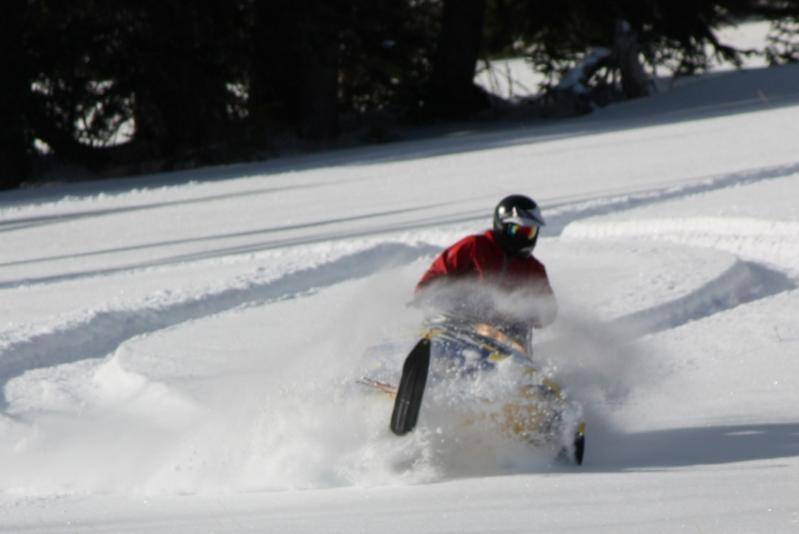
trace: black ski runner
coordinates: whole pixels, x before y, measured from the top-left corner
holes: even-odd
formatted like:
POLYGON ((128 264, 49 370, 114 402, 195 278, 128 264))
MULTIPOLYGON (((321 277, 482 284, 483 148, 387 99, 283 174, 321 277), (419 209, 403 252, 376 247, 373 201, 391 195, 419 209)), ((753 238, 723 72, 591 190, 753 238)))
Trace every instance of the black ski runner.
POLYGON ((426 383, 430 361, 431 344, 430 336, 426 336, 416 344, 407 357, 404 363, 393 409, 390 426, 393 433, 400 436, 410 432, 416 425, 426 383))

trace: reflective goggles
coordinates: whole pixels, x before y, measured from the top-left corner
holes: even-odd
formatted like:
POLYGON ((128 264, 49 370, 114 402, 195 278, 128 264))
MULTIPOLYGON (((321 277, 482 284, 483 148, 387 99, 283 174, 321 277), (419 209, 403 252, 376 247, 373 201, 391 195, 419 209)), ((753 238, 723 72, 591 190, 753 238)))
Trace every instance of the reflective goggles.
POLYGON ((512 223, 506 225, 506 231, 509 235, 513 236, 517 236, 525 238, 531 241, 537 237, 539 229, 539 226, 535 225, 528 226, 524 226, 512 223))

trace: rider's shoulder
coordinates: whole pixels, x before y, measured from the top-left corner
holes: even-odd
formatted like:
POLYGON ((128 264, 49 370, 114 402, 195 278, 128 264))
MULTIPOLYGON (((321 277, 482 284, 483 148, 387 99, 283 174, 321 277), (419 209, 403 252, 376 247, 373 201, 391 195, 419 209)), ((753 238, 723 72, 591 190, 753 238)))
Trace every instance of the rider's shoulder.
POLYGON ((485 235, 483 234, 477 234, 475 235, 468 235, 462 238, 449 247, 450 249, 477 248, 482 248, 488 245, 489 243, 485 235))

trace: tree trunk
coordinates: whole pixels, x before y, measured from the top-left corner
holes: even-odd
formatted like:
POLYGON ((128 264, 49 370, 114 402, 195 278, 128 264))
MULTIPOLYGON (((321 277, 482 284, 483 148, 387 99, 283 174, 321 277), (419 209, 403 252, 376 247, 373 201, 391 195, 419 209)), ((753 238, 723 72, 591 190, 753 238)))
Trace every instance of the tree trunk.
POLYGON ((445 0, 443 8, 442 24, 431 82, 430 112, 435 115, 449 117, 465 116, 488 106, 487 95, 474 84, 474 75, 482 40, 486 6, 486 0, 445 0))
POLYGON ((174 2, 165 4, 157 9, 143 9, 142 33, 135 45, 134 64, 130 67, 136 71, 131 78, 136 129, 134 139, 141 152, 156 160, 161 159, 178 164, 182 161, 208 162, 213 160, 212 154, 214 145, 225 137, 228 95, 218 59, 214 58, 212 29, 214 12, 208 4, 193 4, 189 2, 174 2))
POLYGON ((252 59, 248 67, 249 90, 248 95, 248 119, 255 142, 267 136, 271 125, 290 122, 290 105, 285 97, 297 92, 296 87, 287 87, 295 78, 296 63, 289 42, 282 38, 281 32, 287 27, 296 27, 298 20, 290 5, 285 5, 285 0, 254 2, 254 24, 251 43, 252 59), (283 44, 283 54, 275 53, 283 44))
POLYGON ((338 4, 328 5, 310 0, 275 0, 268 2, 255 2, 256 24, 253 43, 254 57, 250 72, 250 96, 249 105, 251 122, 257 135, 263 135, 272 124, 292 125, 300 136, 311 139, 323 139, 333 137, 339 133, 338 100, 339 27, 342 7, 338 4))
POLYGON ((626 98, 631 99, 643 97, 649 95, 650 82, 639 59, 640 50, 635 32, 633 32, 626 21, 618 21, 616 25, 614 44, 614 52, 615 60, 620 70, 622 90, 626 98))
POLYGON ((318 43, 312 48, 307 50, 301 62, 303 66, 301 90, 303 104, 300 120, 300 135, 305 138, 319 140, 332 138, 338 135, 339 131, 338 102, 338 48, 335 42, 330 43, 318 43))
POLYGON ((31 168, 32 142, 25 115, 26 103, 29 99, 31 88, 27 69, 26 52, 22 44, 24 40, 21 32, 25 26, 25 18, 26 2, 15 0, 4 4, 0 9, 0 64, 4 65, 4 89, 0 104, 0 189, 8 189, 17 187, 29 176, 31 168))

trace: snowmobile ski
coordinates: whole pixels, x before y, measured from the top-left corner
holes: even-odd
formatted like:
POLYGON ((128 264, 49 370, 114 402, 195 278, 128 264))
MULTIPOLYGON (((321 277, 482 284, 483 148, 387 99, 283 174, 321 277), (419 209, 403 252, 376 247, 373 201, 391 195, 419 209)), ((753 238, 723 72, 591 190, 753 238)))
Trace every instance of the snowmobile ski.
POLYGON ((390 428, 394 434, 401 436, 413 430, 416 425, 426 383, 430 363, 431 343, 429 335, 423 338, 416 344, 407 357, 404 363, 400 380, 396 395, 391 419, 390 428))
POLYGON ((585 428, 586 426, 584 422, 581 422, 578 426, 577 430, 575 434, 574 443, 574 462, 578 465, 582 465, 583 461, 584 454, 585 448, 585 428))

